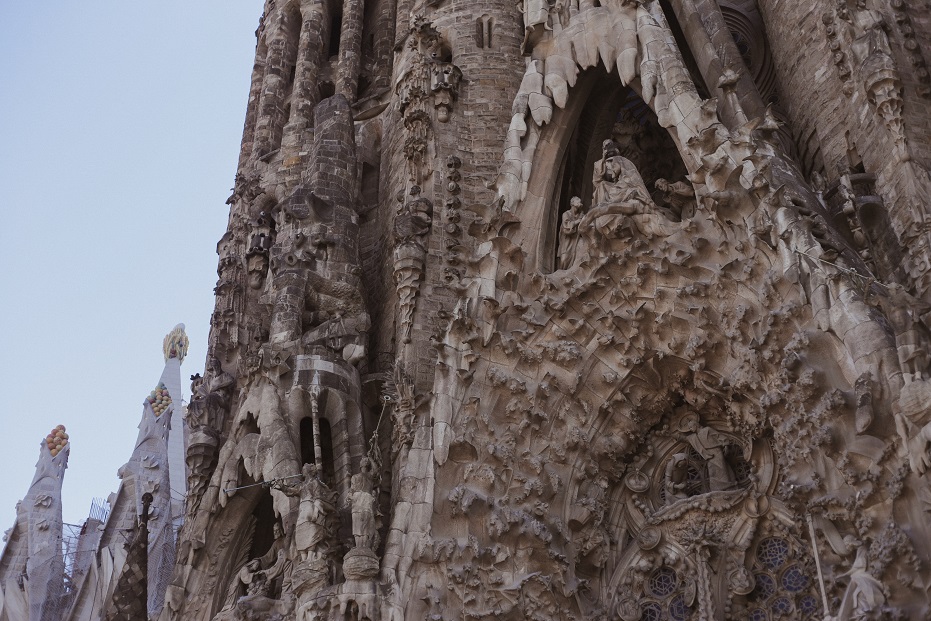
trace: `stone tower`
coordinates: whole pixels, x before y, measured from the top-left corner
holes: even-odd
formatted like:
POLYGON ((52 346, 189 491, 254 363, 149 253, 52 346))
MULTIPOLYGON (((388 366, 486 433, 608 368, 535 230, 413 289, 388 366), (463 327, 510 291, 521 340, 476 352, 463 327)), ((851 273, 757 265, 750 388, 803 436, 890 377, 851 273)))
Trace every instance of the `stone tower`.
POLYGON ((410 620, 415 619, 850 619, 927 617, 931 536, 927 514, 931 457, 931 84, 925 60, 931 41, 931 12, 901 1, 663 0, 266 0, 260 28, 228 230, 220 241, 217 293, 205 377, 195 376, 188 416, 188 498, 162 619, 410 620))
POLYGON ((109 499, 111 512, 99 529, 97 548, 97 568, 89 580, 75 586, 74 602, 64 619, 79 621, 98 619, 117 621, 136 619, 146 615, 156 619, 163 609, 165 594, 176 557, 176 525, 174 515, 178 490, 172 482, 184 478, 184 464, 172 459, 171 436, 184 430, 180 407, 182 400, 180 368, 190 345, 182 324, 178 324, 163 340, 164 369, 155 388, 144 398, 138 436, 129 459, 118 471, 121 486, 109 499), (141 518, 147 513, 147 537, 140 538, 141 518), (180 477, 172 470, 180 470, 180 477))

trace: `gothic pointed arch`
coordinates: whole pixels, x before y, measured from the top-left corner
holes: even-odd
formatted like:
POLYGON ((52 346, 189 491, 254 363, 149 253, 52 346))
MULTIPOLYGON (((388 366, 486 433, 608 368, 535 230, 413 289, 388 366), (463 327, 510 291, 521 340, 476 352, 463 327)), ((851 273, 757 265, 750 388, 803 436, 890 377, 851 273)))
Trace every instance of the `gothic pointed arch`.
MULTIPOLYGON (((579 74, 572 98, 565 108, 555 111, 553 120, 542 129, 538 145, 539 156, 534 165, 540 172, 528 182, 528 199, 524 204, 524 209, 533 209, 528 203, 538 196, 549 196, 543 207, 542 228, 539 239, 538 268, 548 272, 558 267, 559 243, 559 224, 573 197, 580 197, 585 208, 592 206, 593 190, 592 169, 601 156, 604 140, 614 140, 621 149, 621 154, 636 166, 650 192, 662 203, 662 193, 656 189, 656 181, 686 182, 687 171, 672 134, 659 125, 656 115, 642 99, 633 86, 623 86, 615 73, 610 73, 600 64, 579 74)), ((675 218, 681 218, 681 209, 676 209, 675 218)))

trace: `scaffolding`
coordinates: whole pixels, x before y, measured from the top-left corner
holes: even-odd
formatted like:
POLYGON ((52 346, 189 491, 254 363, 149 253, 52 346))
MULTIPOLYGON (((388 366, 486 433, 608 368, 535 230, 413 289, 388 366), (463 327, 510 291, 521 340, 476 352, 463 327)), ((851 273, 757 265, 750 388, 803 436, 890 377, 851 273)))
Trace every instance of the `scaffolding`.
POLYGON ((77 557, 80 539, 87 522, 82 525, 63 524, 62 539, 62 553, 64 564, 64 592, 66 595, 71 592, 75 569, 75 562, 77 557))

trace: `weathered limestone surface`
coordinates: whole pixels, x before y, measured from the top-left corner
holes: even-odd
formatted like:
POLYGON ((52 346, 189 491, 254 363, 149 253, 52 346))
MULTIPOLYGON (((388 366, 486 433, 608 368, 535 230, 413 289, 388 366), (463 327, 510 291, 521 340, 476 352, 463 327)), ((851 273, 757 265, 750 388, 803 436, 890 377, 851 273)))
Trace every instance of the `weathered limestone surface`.
POLYGON ((858 0, 789 6, 780 0, 550 2, 349 0, 342 2, 268 2, 262 21, 250 105, 228 232, 221 242, 217 309, 203 394, 216 404, 202 430, 212 449, 188 454, 199 464, 163 619, 818 619, 921 618, 927 616, 931 533, 925 520, 931 461, 931 292, 929 288, 927 87, 925 15, 909 5, 858 0), (283 36, 291 52, 271 53, 283 36))
POLYGON ((0 617, 4 621, 51 621, 61 618, 60 600, 65 597, 64 586, 64 560, 62 554, 62 518, 61 489, 70 451, 68 436, 63 425, 58 425, 40 444, 40 452, 33 481, 25 497, 18 503, 16 523, 4 535, 4 547, 0 560, 0 617))
MULTIPOLYGON (((164 338, 163 349, 165 365, 157 386, 145 399, 136 445, 128 462, 118 470, 122 485, 110 503, 113 510, 103 528, 100 550, 101 562, 111 575, 107 581, 100 581, 95 588, 102 593, 100 610, 92 612, 108 619, 128 619, 142 613, 155 618, 161 613, 170 576, 176 555, 176 531, 173 513, 171 464, 169 458, 169 431, 172 426, 173 415, 181 402, 180 368, 188 349, 188 340, 182 323, 164 338), (138 541, 141 517, 147 513, 147 557, 144 561, 133 555, 134 542, 138 541), (137 592, 142 582, 146 583, 146 608, 140 610, 137 592), (126 534, 133 534, 132 541, 126 546, 126 534)), ((180 415, 173 419, 180 429, 184 424, 180 415)))
POLYGON ((228 231, 218 243, 219 275, 206 370, 192 385, 185 519, 160 621, 264 620, 562 619, 621 620, 925 619, 931 614, 931 217, 928 48, 931 44, 927 6, 895 0, 669 0, 268 0, 262 17, 228 231))

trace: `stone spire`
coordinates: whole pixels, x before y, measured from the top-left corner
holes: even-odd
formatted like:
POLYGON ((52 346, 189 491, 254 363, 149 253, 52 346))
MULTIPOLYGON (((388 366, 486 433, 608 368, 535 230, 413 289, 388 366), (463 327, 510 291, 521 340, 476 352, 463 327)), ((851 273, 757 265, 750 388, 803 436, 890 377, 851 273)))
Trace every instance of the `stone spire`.
POLYGON ((58 425, 40 442, 40 453, 33 481, 25 497, 17 506, 17 517, 14 526, 7 534, 7 544, 0 562, 11 569, 5 573, 0 600, 7 617, 32 621, 56 621, 59 617, 58 603, 63 594, 62 519, 61 488, 70 450, 68 436, 63 425, 58 425))
MULTIPOLYGON (((173 419, 168 436, 168 457, 172 503, 171 516, 176 523, 181 519, 184 509, 184 501, 187 490, 185 459, 188 433, 183 417, 179 415, 173 419)), ((184 331, 184 324, 179 324, 164 338, 163 351, 165 358, 165 365, 159 382, 159 386, 164 386, 172 402, 179 405, 182 400, 182 389, 180 367, 189 349, 189 340, 184 331)))
MULTIPOLYGON (((180 462, 171 459, 171 442, 170 433, 172 416, 181 399, 180 365, 189 347, 183 324, 179 324, 165 337, 164 344, 165 366, 158 384, 143 401, 143 413, 135 448, 129 461, 117 472, 123 480, 122 493, 131 490, 134 495, 134 509, 137 520, 143 511, 143 494, 150 493, 153 498, 149 512, 148 533, 148 610, 150 618, 157 616, 162 608, 165 592, 175 558, 175 539, 173 529, 173 512, 172 491, 179 478, 182 491, 184 478, 182 445, 180 462), (180 475, 172 476, 172 466, 180 475)), ((133 568, 127 565, 120 572, 129 571, 133 568)))

